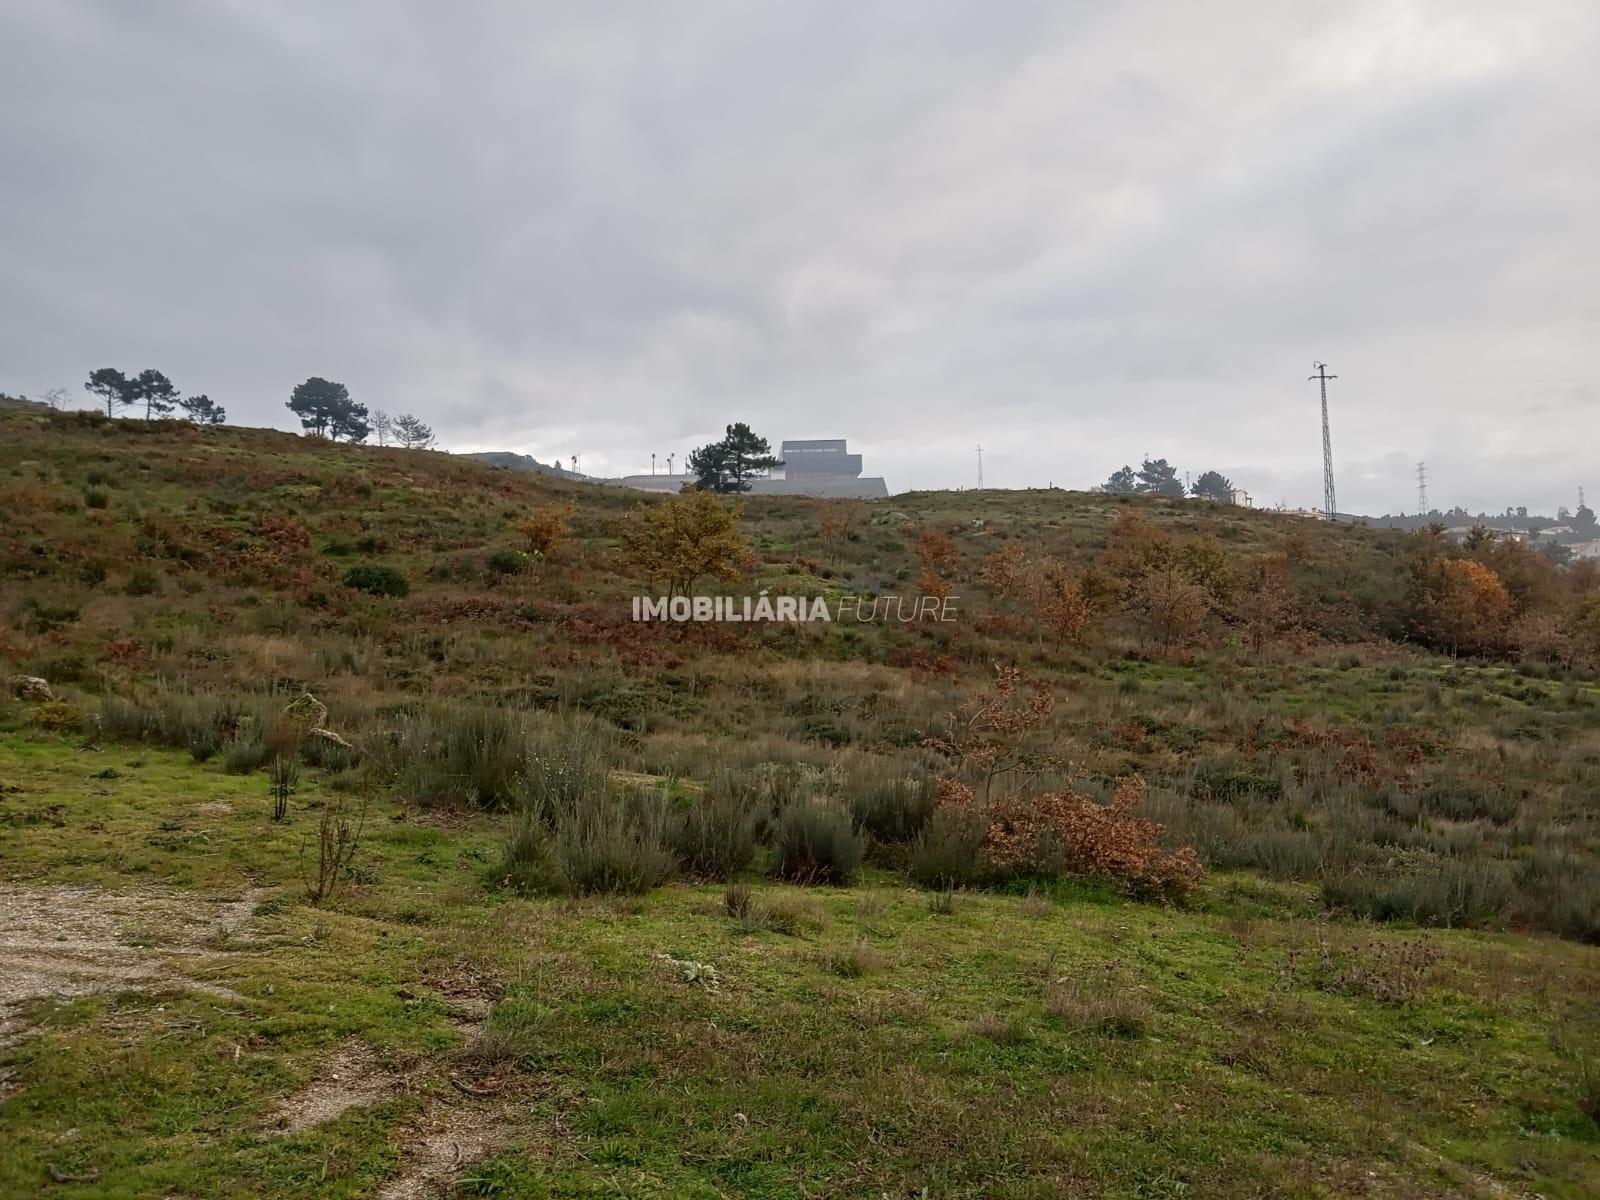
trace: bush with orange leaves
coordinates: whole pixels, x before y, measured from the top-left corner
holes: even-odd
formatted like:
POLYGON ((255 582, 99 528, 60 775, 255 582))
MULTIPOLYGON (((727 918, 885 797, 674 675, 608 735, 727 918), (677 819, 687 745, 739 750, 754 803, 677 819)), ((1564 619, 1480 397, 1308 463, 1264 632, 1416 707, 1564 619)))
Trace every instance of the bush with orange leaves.
POLYGON ((1506 648, 1513 608, 1511 597, 1496 572, 1474 560, 1432 556, 1413 565, 1412 625, 1426 643, 1452 654, 1498 654, 1506 648))
POLYGON ((526 540, 529 553, 547 559, 553 556, 568 536, 568 521, 576 506, 570 501, 564 504, 549 503, 535 508, 516 527, 526 540))
POLYGON ((1164 826, 1132 813, 1146 791, 1143 780, 1133 776, 1118 782, 1112 803, 1104 806, 1088 796, 1069 789, 1036 797, 1015 796, 981 802, 968 785, 949 778, 941 783, 938 802, 940 808, 976 814, 987 826, 983 847, 986 872, 1001 877, 1024 875, 1097 877, 1111 880, 1134 895, 1175 901, 1190 895, 1204 873, 1195 851, 1187 846, 1168 852, 1159 844, 1164 826))

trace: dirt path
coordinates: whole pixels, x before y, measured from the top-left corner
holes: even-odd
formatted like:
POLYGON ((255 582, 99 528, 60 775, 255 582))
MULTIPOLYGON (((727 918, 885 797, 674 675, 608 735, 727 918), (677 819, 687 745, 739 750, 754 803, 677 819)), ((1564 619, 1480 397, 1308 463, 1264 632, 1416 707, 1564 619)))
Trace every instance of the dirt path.
MULTIPOLYGON (((109 891, 85 887, 0 883, 0 1050, 28 1036, 27 1003, 48 997, 68 998, 123 989, 185 988, 244 1004, 242 996, 199 977, 224 958, 226 940, 247 937, 247 922, 266 891, 254 888, 228 900, 169 890, 109 891)), ((508 1125, 503 1101, 452 1082, 448 1067, 435 1063, 412 1072, 385 1066, 371 1048, 355 1040, 344 1042, 321 1064, 312 1083, 279 1103, 264 1133, 286 1137, 318 1126, 349 1110, 415 1090, 427 1099, 400 1133, 405 1145, 401 1166, 376 1194, 386 1200, 416 1200, 442 1193, 461 1168, 503 1146, 508 1125)), ((449 1005, 454 1025, 469 1039, 479 1031, 489 1002, 476 980, 440 978, 424 982, 449 1005)))
POLYGON ((52 996, 66 998, 125 988, 181 987, 240 1002, 238 994, 193 976, 186 968, 211 965, 221 953, 215 946, 221 936, 238 933, 265 892, 254 889, 228 901, 193 894, 157 890, 118 892, 83 887, 0 884, 0 1049, 16 1042, 28 1031, 22 1008, 29 1001, 52 996))
MULTIPOLYGON (((314 1079, 304 1088, 284 1098, 268 1117, 268 1133, 287 1136, 311 1129, 349 1110, 407 1093, 422 1097, 422 1105, 399 1132, 404 1145, 402 1163, 375 1194, 378 1200, 420 1200, 442 1194, 463 1168, 495 1152, 507 1143, 510 1113, 493 1084, 485 1089, 452 1073, 448 1063, 418 1061, 410 1067, 385 1066, 372 1048, 354 1039, 340 1044, 320 1065, 314 1079)), ((448 983, 443 993, 452 1008, 452 1023, 469 1039, 479 1032, 488 1007, 475 996, 451 995, 448 983)))

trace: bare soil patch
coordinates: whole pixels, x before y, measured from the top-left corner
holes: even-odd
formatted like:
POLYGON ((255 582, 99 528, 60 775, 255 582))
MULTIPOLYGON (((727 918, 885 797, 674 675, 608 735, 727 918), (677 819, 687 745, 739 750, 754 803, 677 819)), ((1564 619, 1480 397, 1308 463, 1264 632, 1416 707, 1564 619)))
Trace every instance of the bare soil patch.
POLYGON ((52 996, 66 998, 128 988, 182 987, 239 1002, 238 994, 185 973, 185 960, 215 958, 218 936, 237 934, 264 893, 255 889, 229 900, 171 891, 110 891, 89 887, 0 884, 0 1048, 15 1042, 27 1031, 22 1009, 29 1001, 52 996))

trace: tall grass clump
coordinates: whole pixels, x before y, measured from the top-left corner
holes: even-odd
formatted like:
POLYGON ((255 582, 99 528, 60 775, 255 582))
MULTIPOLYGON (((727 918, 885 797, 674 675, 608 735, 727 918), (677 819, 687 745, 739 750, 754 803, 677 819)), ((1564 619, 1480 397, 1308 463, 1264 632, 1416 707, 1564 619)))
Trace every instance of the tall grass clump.
POLYGON ((936 810, 911 847, 908 868, 911 879, 920 886, 942 892, 978 884, 983 876, 982 854, 988 830, 987 823, 974 811, 956 808, 943 808, 936 810))
POLYGON ((453 707, 409 719, 396 731, 388 748, 392 780, 403 797, 428 806, 466 805, 491 810, 507 808, 517 799, 530 757, 530 738, 519 716, 497 708, 453 707))
POLYGON ((848 884, 854 879, 865 852, 865 841, 853 826, 849 813, 840 807, 821 801, 805 801, 792 804, 776 817, 773 829, 773 873, 780 878, 803 884, 848 884))
POLYGON ((668 842, 668 814, 664 795, 645 793, 617 796, 606 790, 590 794, 575 807, 559 815, 555 833, 555 856, 568 889, 576 893, 641 894, 672 878, 678 865, 668 842))
POLYGON ((600 724, 591 718, 581 717, 556 728, 543 730, 528 738, 516 795, 517 805, 543 813, 550 821, 557 814, 574 810, 587 796, 606 790, 614 748, 600 724))
POLYGON ((222 747, 223 767, 229 774, 248 774, 260 768, 274 757, 274 750, 267 742, 259 725, 252 722, 239 728, 235 734, 222 747))
POLYGON ((935 781, 925 769, 909 775, 902 772, 877 770, 860 773, 849 781, 851 814, 855 827, 880 845, 902 845, 913 841, 922 831, 933 814, 937 795, 935 781))
POLYGON ((514 816, 511 829, 503 846, 500 860, 491 873, 492 884, 521 895, 530 895, 556 892, 564 888, 562 871, 557 861, 551 828, 539 813, 531 807, 524 807, 514 816))
POLYGON ((1492 863, 1446 859, 1430 872, 1386 877, 1353 873, 1325 878, 1320 889, 1324 904, 1369 919, 1386 922, 1407 921, 1420 925, 1448 927, 1482 926, 1498 923, 1509 911, 1515 894, 1510 879, 1492 863))
POLYGON ((1514 876, 1518 892, 1513 912, 1519 922, 1550 931, 1573 940, 1600 946, 1600 866, 1594 859, 1577 855, 1562 847, 1541 846, 1519 863, 1514 876))
POLYGON ((722 770, 713 775, 703 793, 691 797, 672 816, 670 830, 671 844, 683 868, 691 877, 709 880, 724 880, 748 866, 755 856, 757 832, 763 805, 758 789, 748 777, 722 770))

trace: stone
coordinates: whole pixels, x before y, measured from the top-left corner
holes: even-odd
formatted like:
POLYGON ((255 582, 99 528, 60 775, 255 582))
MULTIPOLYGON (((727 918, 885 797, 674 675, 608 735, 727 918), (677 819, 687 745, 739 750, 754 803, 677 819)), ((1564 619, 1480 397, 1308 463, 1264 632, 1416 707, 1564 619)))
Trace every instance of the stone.
POLYGON ((17 698, 25 701, 50 702, 55 699, 52 691, 45 678, 23 675, 17 675, 10 680, 12 692, 17 698))

